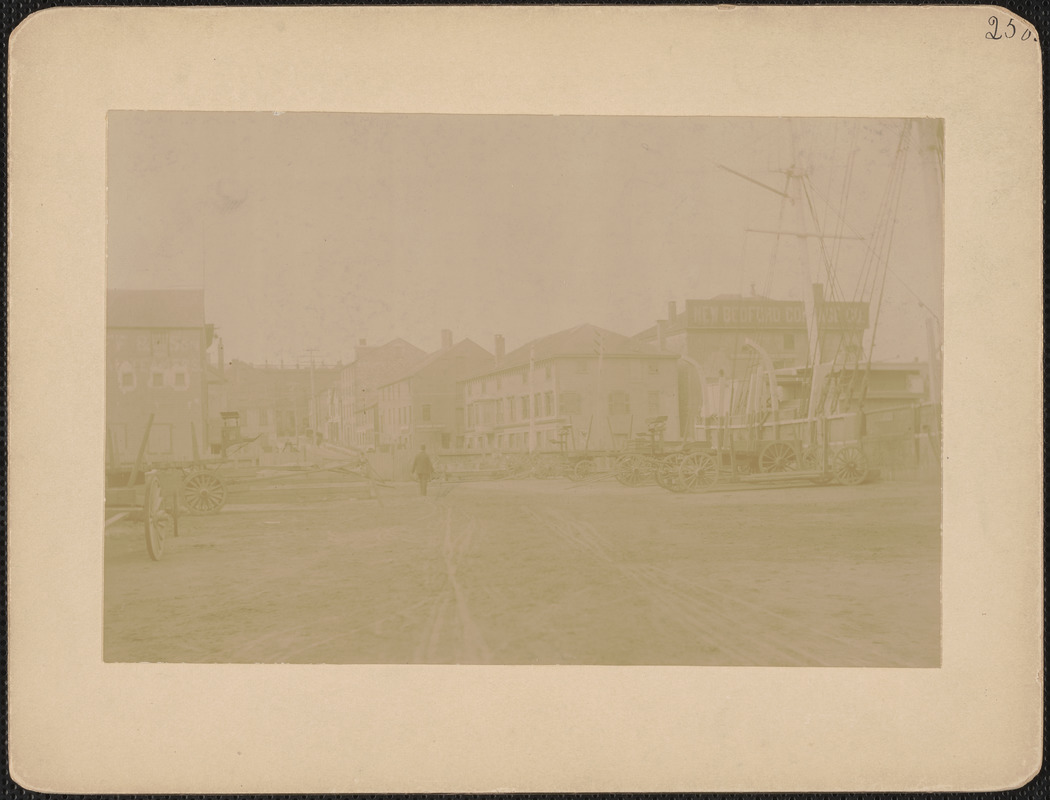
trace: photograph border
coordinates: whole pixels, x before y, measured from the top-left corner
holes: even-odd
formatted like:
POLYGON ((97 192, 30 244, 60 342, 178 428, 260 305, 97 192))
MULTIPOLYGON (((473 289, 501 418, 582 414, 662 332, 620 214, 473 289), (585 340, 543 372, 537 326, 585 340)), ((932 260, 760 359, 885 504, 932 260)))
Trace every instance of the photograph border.
POLYGON ((54 792, 602 791, 979 790, 1017 787, 1039 771, 1042 749, 1042 387, 1040 378, 1042 306, 1041 109, 1039 48, 984 40, 989 8, 710 8, 332 9, 60 9, 33 16, 12 35, 9 80, 9 410, 9 680, 11 773, 26 788, 54 792), (946 119, 944 661, 940 670, 797 670, 742 668, 387 667, 128 665, 101 663, 101 451, 104 392, 99 380, 104 347, 105 109, 124 107, 311 110, 542 109, 544 113, 669 113, 717 116, 934 116, 946 119), (1032 422, 1015 426, 988 425, 987 415, 1032 422), (63 503, 40 489, 64 486, 63 503), (39 335, 40 319, 54 323, 48 336, 39 335))

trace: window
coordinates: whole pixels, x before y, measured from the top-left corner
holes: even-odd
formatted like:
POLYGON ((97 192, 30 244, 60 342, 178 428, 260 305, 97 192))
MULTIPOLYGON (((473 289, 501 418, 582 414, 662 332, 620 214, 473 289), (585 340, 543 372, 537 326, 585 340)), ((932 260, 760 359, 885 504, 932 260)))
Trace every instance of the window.
POLYGON ((530 412, 529 409, 529 396, 523 396, 520 398, 521 408, 521 419, 529 419, 530 412))
POLYGON ((581 413, 581 399, 579 394, 574 392, 562 392, 559 397, 559 406, 561 414, 577 414, 581 413))
POLYGON ((658 416, 661 412, 661 393, 658 391, 648 391, 648 414, 651 416, 658 416))
POLYGON ((793 350, 795 346, 794 338, 794 334, 784 334, 783 339, 783 344, 784 350, 793 350))
POLYGON ((174 384, 176 388, 186 388, 187 384, 187 378, 186 373, 180 371, 175 373, 174 378, 174 384))
POLYGON ((545 370, 545 374, 547 379, 550 379, 552 376, 552 366, 551 364, 547 364, 545 370))
POLYGON ((543 415, 542 407, 541 394, 536 392, 533 399, 533 414, 538 418, 543 415))
POLYGON ((589 372, 589 365, 587 361, 582 359, 577 362, 577 374, 585 374, 589 372))
POLYGON ((553 402, 553 392, 548 391, 544 395, 544 407, 545 415, 549 417, 554 415, 553 402))
POLYGON ((659 374, 660 370, 660 366, 658 362, 653 361, 648 363, 648 374, 653 375, 659 374))
POLYGON ((630 413, 629 396, 627 392, 623 391, 615 391, 609 394, 608 403, 609 409, 608 413, 611 415, 622 415, 630 413))
POLYGON ((516 418, 514 398, 510 397, 511 398, 507 398, 507 402, 508 422, 514 422, 516 418))
POLYGON ((504 421, 504 405, 502 399, 496 399, 496 423, 501 425, 504 421))
POLYGON ((163 387, 164 383, 164 377, 163 373, 159 372, 153 372, 151 375, 151 386, 154 388, 158 388, 163 387))
POLYGON ((425 403, 422 407, 422 421, 431 421, 431 405, 425 403))
POLYGON ((441 433, 441 447, 444 449, 449 449, 451 442, 451 435, 447 433, 441 433))
POLYGON ((121 373, 121 384, 122 388, 133 388, 135 384, 135 376, 133 372, 129 371, 121 373))

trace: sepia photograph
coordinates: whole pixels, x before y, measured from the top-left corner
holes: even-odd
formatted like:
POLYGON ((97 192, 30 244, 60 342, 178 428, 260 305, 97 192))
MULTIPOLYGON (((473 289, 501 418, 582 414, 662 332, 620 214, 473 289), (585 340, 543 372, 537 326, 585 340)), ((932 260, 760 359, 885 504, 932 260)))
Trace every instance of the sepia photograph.
POLYGON ((117 111, 107 113, 105 528, 103 653, 106 662, 835 667, 935 668, 941 665, 941 422, 944 130, 940 119, 117 111))
POLYGON ((21 787, 44 794, 200 794, 992 791, 1020 787, 1041 770, 1043 717, 1042 63, 1038 27, 1001 7, 515 7, 53 8, 27 17, 9 40, 8 519, 9 773, 21 787))

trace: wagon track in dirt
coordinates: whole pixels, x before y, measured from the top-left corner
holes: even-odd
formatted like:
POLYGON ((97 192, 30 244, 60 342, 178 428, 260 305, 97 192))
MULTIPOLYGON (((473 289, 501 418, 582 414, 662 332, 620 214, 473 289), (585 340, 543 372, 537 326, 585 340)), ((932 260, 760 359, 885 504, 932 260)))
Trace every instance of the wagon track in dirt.
MULTIPOLYGON (((872 662, 871 647, 815 628, 801 620, 796 620, 749 601, 730 595, 654 565, 626 563, 590 523, 573 519, 555 510, 522 507, 529 516, 572 546, 587 553, 600 563, 617 571, 638 591, 664 613, 654 622, 664 627, 684 628, 735 663, 742 665, 865 666, 872 662), (827 646, 819 648, 800 646, 797 641, 814 637, 833 647, 835 655, 828 657, 827 646)), ((882 659, 881 666, 899 665, 895 660, 889 663, 882 659)))
POLYGON ((433 599, 433 609, 413 655, 415 663, 433 663, 443 661, 442 656, 449 655, 454 663, 482 664, 492 662, 492 653, 470 610, 466 594, 457 574, 463 559, 471 550, 477 529, 477 519, 468 514, 460 525, 453 524, 453 511, 450 506, 446 509, 441 554, 445 571, 445 579, 433 599))

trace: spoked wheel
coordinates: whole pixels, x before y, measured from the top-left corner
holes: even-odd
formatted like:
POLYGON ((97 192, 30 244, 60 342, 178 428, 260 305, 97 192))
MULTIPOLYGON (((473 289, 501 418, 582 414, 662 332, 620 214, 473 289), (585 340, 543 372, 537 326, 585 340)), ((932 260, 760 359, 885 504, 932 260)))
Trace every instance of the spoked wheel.
POLYGON ((227 486, 216 473, 206 470, 196 470, 185 477, 182 487, 183 502, 188 512, 195 515, 204 515, 217 513, 225 505, 227 498, 227 486))
POLYGON ((795 448, 791 443, 780 441, 770 442, 763 450, 759 458, 759 465, 761 473, 773 473, 790 471, 798 468, 798 456, 795 448))
POLYGON ((164 550, 164 540, 169 535, 177 535, 177 518, 174 513, 165 508, 164 498, 159 479, 155 476, 150 476, 147 480, 145 490, 144 515, 144 525, 147 550, 150 557, 153 561, 158 561, 162 558, 164 550))
POLYGON ((680 465, 678 482, 682 486, 681 491, 696 491, 708 488, 717 483, 719 476, 719 464, 715 457, 708 453, 695 453, 684 457, 680 465))
POLYGON ((832 459, 831 469, 835 479, 839 484, 849 486, 861 484, 867 477, 869 470, 867 460, 862 450, 856 446, 848 446, 839 450, 832 459))
POLYGON ((673 492, 681 492, 685 490, 681 483, 679 473, 679 468, 685 456, 679 452, 660 459, 656 467, 655 474, 655 478, 658 485, 673 492))
POLYGON ((628 454, 620 457, 615 464, 617 480, 623 485, 631 487, 639 487, 652 478, 652 467, 645 456, 634 454, 628 454))
POLYGON ((570 474, 571 479, 575 481, 582 481, 589 477, 595 472, 596 466, 595 462, 590 459, 584 459, 577 462, 574 466, 570 474))
MULTIPOLYGON (((801 460, 801 470, 809 472, 817 472, 821 470, 820 448, 816 446, 811 446, 804 449, 801 460)), ((813 483, 819 485, 825 485, 831 482, 833 475, 825 471, 821 476, 808 479, 813 483)))

